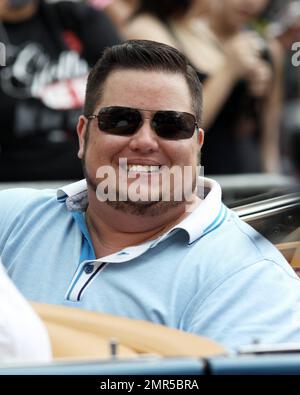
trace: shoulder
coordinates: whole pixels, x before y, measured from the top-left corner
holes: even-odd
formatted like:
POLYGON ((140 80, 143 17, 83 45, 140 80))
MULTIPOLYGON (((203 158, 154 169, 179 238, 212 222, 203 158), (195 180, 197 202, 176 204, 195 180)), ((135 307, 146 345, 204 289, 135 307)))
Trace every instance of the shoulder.
POLYGON ((236 273, 241 272, 258 263, 268 261, 280 266, 285 272, 290 273, 290 266, 275 246, 250 226, 239 218, 234 212, 228 209, 228 215, 225 221, 219 227, 203 236, 194 243, 191 250, 192 260, 201 270, 202 274, 205 270, 207 280, 210 278, 214 283, 218 277, 222 281, 236 273))
POLYGON ((57 203, 56 194, 56 190, 49 189, 47 190, 39 190, 27 188, 18 188, 14 189, 9 189, 0 191, 0 224, 19 216, 23 213, 27 213, 37 208, 42 205, 50 203, 54 205, 57 203))
POLYGON ((206 74, 213 74, 219 71, 219 69, 223 67, 224 63, 224 52, 219 43, 219 41, 210 27, 208 21, 202 18, 193 18, 185 25, 189 33, 188 35, 182 35, 183 31, 181 31, 181 36, 186 49, 189 51, 189 57, 192 59, 195 66, 206 74))
POLYGON ((162 42, 175 47, 176 45, 172 37, 164 25, 158 20, 150 15, 142 14, 130 20, 124 27, 124 33, 128 39, 146 39, 154 41, 162 42))
POLYGON ((272 289, 284 289, 295 286, 298 292, 300 292, 300 281, 293 269, 274 245, 273 245, 254 229, 237 217, 232 211, 230 216, 221 226, 199 239, 191 246, 190 250, 183 260, 182 264, 191 278, 191 272, 193 280, 197 285, 193 301, 198 306, 210 296, 217 293, 219 295, 225 290, 232 295, 234 289, 238 290, 237 295, 243 287, 253 287, 257 291, 263 288, 267 293, 272 289))
POLYGON ((26 240, 30 240, 35 249, 40 244, 42 235, 46 236, 52 240, 54 235, 57 234, 58 230, 67 228, 72 220, 72 216, 66 208, 64 202, 57 201, 56 190, 47 190, 23 189, 15 189, 5 190, 0 192, 0 250, 5 266, 11 263, 14 259, 15 253, 23 248, 28 250, 28 244, 26 240))
POLYGON ((18 206, 21 206, 33 200, 43 200, 52 198, 56 196, 56 189, 44 189, 24 188, 13 188, 0 191, 0 202, 14 202, 14 204, 18 202, 18 206))
POLYGON ((222 234, 220 237, 225 246, 227 239, 229 251, 234 252, 235 259, 239 260, 243 257, 246 262, 254 263, 255 261, 270 260, 285 262, 286 261, 274 245, 251 226, 240 218, 233 210, 229 210, 229 219, 227 229, 225 225, 222 234))

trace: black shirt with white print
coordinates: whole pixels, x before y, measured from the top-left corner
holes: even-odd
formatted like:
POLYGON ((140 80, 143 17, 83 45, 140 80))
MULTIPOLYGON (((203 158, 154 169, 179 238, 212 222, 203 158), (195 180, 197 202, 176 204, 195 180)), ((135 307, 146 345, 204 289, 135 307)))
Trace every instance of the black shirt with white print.
POLYGON ((49 4, 39 0, 38 12, 32 17, 19 23, 1 23, 0 28, 0 41, 6 44, 6 66, 0 68, 0 119, 1 123, 0 142, 0 181, 11 181, 65 179, 77 179, 82 177, 81 165, 77 155, 78 146, 76 132, 76 124, 82 109, 86 80, 89 69, 95 64, 105 48, 120 42, 118 34, 106 15, 84 4, 66 1, 49 4))

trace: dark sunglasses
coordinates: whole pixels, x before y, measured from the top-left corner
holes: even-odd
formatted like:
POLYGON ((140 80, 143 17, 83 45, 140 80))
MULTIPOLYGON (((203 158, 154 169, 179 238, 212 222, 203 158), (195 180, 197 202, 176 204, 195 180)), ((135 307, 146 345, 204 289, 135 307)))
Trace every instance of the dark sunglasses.
POLYGON ((188 139, 192 137, 196 127, 198 128, 195 116, 192 114, 186 112, 170 111, 155 111, 116 106, 109 107, 100 108, 98 115, 91 115, 86 118, 89 119, 98 119, 98 128, 102 131, 111 134, 125 136, 130 136, 137 132, 146 117, 141 114, 143 113, 148 113, 152 114, 151 119, 151 126, 158 136, 165 139, 172 140, 188 139))

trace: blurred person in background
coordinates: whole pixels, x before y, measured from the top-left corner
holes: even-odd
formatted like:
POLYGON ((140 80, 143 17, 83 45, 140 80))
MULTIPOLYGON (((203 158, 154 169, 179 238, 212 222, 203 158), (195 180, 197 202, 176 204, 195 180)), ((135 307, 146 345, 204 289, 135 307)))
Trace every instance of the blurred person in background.
POLYGON ((127 37, 150 39, 163 42, 178 48, 186 55, 198 72, 198 76, 204 84, 204 115, 205 143, 202 154, 202 164, 207 174, 228 174, 256 172, 280 172, 279 135, 279 120, 281 112, 281 80, 282 68, 278 45, 274 42, 268 43, 248 27, 252 21, 261 14, 268 4, 268 0, 221 0, 209 2, 205 0, 189 0, 179 1, 163 0, 156 2, 148 0, 140 0, 140 6, 127 25, 127 37))
POLYGON ((132 14, 138 3, 138 0, 88 0, 88 3, 92 6, 97 9, 102 10, 107 14, 119 31, 122 36, 123 32, 124 25, 128 19, 132 14))
POLYGON ((180 47, 186 54, 191 62, 196 66, 202 56, 198 51, 198 38, 193 34, 189 34, 190 18, 204 14, 209 10, 210 6, 208 0, 163 0, 161 1, 139 0, 135 10, 129 19, 126 26, 126 34, 129 38, 141 35, 145 36, 145 39, 151 39, 155 41, 160 41, 175 47, 180 47), (182 31, 178 38, 174 31, 177 28, 182 31))
POLYGON ((279 13, 268 27, 267 29, 267 33, 270 37, 275 38, 279 41, 285 51, 289 51, 295 42, 300 42, 300 0, 294 0, 287 3, 287 5, 285 1, 283 7, 279 11, 279 13))
POLYGON ((284 159, 284 168, 285 172, 295 174, 300 180, 300 117, 299 113, 300 103, 300 0, 296 0, 289 2, 284 2, 284 6, 275 14, 267 28, 267 32, 268 36, 278 41, 281 45, 284 64, 284 93, 283 91, 284 102, 282 128, 282 140, 284 159))
POLYGON ((49 4, 42 0, 0 0, 0 41, 6 45, 6 65, 0 68, 0 118, 1 122, 0 145, 0 181, 48 180, 57 179, 77 179, 82 177, 80 162, 75 159, 78 146, 76 136, 76 122, 82 106, 87 75, 91 66, 96 62, 105 47, 121 42, 118 33, 106 15, 84 4, 64 1, 49 4))

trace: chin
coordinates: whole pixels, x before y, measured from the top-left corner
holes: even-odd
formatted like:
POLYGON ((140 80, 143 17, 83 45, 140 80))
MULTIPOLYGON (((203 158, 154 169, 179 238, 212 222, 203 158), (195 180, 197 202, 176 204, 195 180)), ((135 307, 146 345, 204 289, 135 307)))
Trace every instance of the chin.
POLYGON ((160 216, 165 213, 171 208, 179 207, 184 202, 178 202, 174 201, 172 202, 158 201, 151 202, 153 201, 138 201, 134 202, 129 200, 126 201, 106 201, 107 205, 117 210, 121 211, 125 214, 129 214, 138 216, 149 217, 153 217, 160 216))

